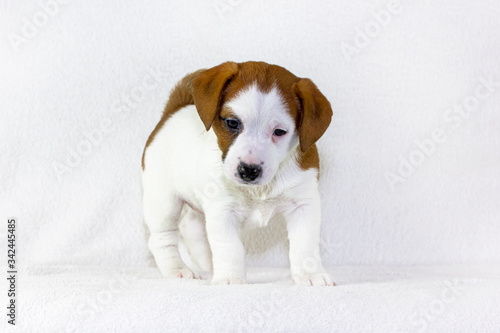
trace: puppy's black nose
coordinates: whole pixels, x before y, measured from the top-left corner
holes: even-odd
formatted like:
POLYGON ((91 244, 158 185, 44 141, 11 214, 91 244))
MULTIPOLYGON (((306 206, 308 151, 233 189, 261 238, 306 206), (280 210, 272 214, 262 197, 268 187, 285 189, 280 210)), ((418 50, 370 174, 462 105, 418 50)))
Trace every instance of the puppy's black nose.
POLYGON ((256 178, 260 176, 262 169, 260 165, 252 164, 250 164, 252 165, 241 162, 240 163, 238 167, 238 172, 241 179, 247 181, 252 181, 256 179, 256 178))

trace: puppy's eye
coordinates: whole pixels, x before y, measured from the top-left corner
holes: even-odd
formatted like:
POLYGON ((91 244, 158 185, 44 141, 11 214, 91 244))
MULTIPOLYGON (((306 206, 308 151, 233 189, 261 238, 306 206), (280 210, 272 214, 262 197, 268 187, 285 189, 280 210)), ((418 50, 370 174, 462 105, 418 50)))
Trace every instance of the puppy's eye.
POLYGON ((226 119, 225 118, 225 123, 228 128, 232 130, 238 130, 240 127, 240 122, 238 120, 230 118, 226 119))
POLYGON ((285 130, 281 129, 277 129, 274 131, 274 135, 277 136, 282 136, 286 134, 288 132, 285 130))

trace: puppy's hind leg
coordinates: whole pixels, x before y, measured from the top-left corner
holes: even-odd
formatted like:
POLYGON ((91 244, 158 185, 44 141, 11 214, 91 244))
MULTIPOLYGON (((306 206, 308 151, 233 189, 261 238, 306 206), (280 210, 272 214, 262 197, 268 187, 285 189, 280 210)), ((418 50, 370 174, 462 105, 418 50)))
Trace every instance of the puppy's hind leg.
POLYGON ((156 182, 150 182, 143 176, 143 208, 145 221, 150 231, 150 236, 148 245, 163 276, 169 277, 192 278, 200 278, 190 270, 181 259, 178 249, 178 228, 179 218, 183 205, 183 201, 168 190, 168 187, 162 186, 156 182))
POLYGON ((204 272, 210 272, 212 268, 211 252, 207 237, 204 215, 190 208, 189 207, 186 214, 182 219, 179 226, 181 236, 184 241, 190 257, 193 263, 198 266, 199 269, 204 272))

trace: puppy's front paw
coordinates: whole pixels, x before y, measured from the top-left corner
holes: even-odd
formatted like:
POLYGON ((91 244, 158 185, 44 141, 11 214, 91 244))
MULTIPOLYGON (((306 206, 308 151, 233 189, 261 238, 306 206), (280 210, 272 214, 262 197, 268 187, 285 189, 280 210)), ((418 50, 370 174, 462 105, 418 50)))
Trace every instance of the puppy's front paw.
POLYGON ((314 286, 335 286, 335 284, 331 278, 327 273, 305 273, 303 274, 297 274, 292 276, 292 278, 295 284, 299 285, 314 286))
POLYGON ((246 284, 246 282, 244 279, 235 277, 228 278, 228 277, 222 278, 224 277, 214 277, 211 282, 212 285, 229 285, 242 284, 246 284))

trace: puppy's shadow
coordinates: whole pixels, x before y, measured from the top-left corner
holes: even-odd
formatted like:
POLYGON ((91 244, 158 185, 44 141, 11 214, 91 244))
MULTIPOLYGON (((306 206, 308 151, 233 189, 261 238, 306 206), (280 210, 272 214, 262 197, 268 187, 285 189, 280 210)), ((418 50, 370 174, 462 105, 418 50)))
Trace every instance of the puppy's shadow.
POLYGON ((280 217, 276 217, 271 219, 266 227, 253 229, 243 230, 242 235, 242 239, 247 255, 254 256, 258 256, 262 255, 271 249, 278 247, 285 255, 288 251, 289 245, 287 235, 286 224, 284 219, 280 217))

